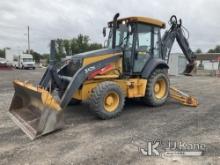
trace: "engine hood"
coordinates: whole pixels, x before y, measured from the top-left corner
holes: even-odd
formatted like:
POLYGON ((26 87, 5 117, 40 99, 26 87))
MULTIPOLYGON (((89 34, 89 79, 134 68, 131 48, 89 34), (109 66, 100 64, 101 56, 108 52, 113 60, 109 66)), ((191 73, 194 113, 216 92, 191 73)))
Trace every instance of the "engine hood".
POLYGON ((72 77, 79 68, 82 67, 82 63, 85 58, 98 56, 103 55, 118 53, 120 53, 123 51, 119 48, 112 49, 108 49, 104 48, 106 49, 102 49, 91 51, 90 51, 83 53, 73 55, 67 60, 70 62, 65 63, 58 71, 59 75, 72 77))
POLYGON ((119 48, 112 49, 104 48, 105 49, 101 49, 87 52, 73 55, 73 58, 80 58, 82 59, 88 57, 98 56, 104 54, 102 55, 106 54, 110 54, 122 52, 123 51, 119 48))

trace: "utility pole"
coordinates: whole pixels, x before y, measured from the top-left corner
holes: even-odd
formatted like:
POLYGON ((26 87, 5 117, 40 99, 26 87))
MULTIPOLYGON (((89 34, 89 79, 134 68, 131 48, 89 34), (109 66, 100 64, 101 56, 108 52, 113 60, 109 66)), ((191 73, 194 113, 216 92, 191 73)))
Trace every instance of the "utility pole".
POLYGON ((30 42, 29 29, 29 25, 28 27, 28 54, 30 54, 30 42))

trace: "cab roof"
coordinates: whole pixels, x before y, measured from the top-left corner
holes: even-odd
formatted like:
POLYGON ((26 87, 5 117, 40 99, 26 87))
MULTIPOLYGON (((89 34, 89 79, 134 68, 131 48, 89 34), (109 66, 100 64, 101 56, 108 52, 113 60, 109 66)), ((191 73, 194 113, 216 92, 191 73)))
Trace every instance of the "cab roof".
MULTIPOLYGON (((165 22, 163 22, 157 19, 147 17, 137 16, 134 16, 132 17, 121 18, 116 21, 119 22, 119 23, 123 21, 130 22, 137 22, 145 24, 148 24, 160 27, 161 28, 165 28, 165 24, 166 26, 165 22)), ((111 21, 107 24, 111 25, 112 23, 112 21, 111 21)))

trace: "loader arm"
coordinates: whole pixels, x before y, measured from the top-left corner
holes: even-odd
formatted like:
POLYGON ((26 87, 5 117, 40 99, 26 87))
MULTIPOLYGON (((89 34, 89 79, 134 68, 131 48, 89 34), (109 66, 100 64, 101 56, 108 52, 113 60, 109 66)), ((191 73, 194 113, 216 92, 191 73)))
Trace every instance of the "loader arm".
POLYGON ((180 47, 188 62, 188 63, 184 71, 184 74, 188 76, 195 66, 195 62, 196 56, 192 51, 186 38, 184 35, 184 33, 181 18, 178 23, 176 16, 172 16, 170 19, 170 23, 171 25, 170 29, 165 32, 162 38, 161 44, 162 54, 162 59, 167 61, 167 64, 169 61, 170 53, 174 42, 176 38, 178 44, 180 47))

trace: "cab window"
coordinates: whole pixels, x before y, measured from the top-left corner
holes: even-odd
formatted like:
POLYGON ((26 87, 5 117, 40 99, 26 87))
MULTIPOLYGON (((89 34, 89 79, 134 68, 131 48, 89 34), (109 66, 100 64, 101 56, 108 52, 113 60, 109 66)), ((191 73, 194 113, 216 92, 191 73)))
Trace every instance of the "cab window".
POLYGON ((152 42, 153 34, 152 36, 153 27, 149 25, 139 24, 137 24, 136 42, 135 47, 134 64, 133 72, 141 72, 144 66, 150 57, 150 56, 152 53, 152 42))
POLYGON ((153 50, 153 54, 155 58, 161 58, 160 42, 160 29, 156 27, 154 27, 154 41, 153 50))
POLYGON ((146 63, 152 55, 155 58, 160 58, 160 28, 154 26, 143 24, 137 24, 136 41, 135 46, 134 63, 134 67, 133 71, 137 73, 138 71, 138 73, 142 71, 146 63))

